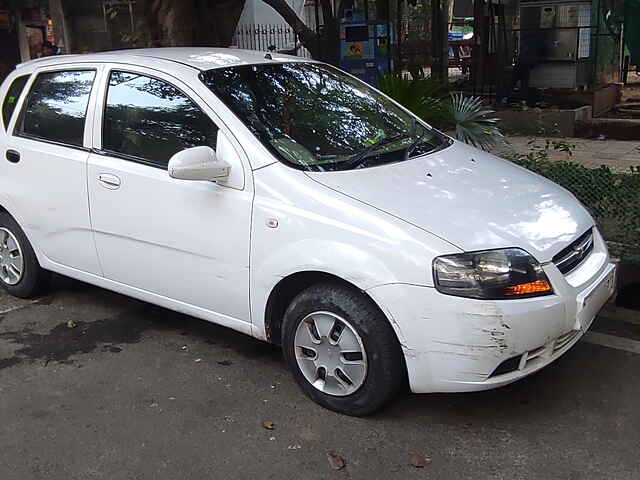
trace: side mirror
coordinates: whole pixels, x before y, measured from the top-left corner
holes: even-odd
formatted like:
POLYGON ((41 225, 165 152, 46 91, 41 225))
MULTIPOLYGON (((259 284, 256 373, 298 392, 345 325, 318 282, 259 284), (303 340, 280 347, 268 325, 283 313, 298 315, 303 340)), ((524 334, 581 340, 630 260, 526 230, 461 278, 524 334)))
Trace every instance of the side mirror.
POLYGON ((222 159, 217 158, 216 153, 213 149, 207 146, 198 146, 179 151, 170 158, 168 165, 168 172, 170 177, 183 180, 225 181, 229 176, 231 166, 222 159))

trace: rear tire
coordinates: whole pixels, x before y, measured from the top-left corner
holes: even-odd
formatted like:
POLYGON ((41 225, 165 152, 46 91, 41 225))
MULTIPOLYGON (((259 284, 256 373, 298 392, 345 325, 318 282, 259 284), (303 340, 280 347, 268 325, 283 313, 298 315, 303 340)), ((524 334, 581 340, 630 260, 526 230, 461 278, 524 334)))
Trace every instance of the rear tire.
POLYGON ((371 414, 385 406, 395 397, 405 378, 405 369, 400 345, 393 329, 386 318, 374 303, 362 293, 336 283, 323 283, 309 287, 295 297, 285 312, 282 331, 282 343, 284 355, 296 381, 307 396, 324 407, 350 416, 363 416, 371 414))
POLYGON ((0 285, 11 295, 22 298, 31 298, 44 291, 49 284, 51 274, 41 268, 31 245, 23 231, 16 221, 7 212, 1 212, 0 217, 0 285))

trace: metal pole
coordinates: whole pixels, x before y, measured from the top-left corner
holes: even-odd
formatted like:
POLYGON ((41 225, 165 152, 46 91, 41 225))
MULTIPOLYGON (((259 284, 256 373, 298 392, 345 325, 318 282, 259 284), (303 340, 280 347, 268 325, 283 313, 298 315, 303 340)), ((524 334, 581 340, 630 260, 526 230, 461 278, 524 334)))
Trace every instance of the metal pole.
POLYGON ((597 9, 596 16, 596 24, 595 43, 594 54, 592 62, 592 76, 591 83, 592 83, 591 87, 595 85, 597 80, 597 76, 598 52, 599 48, 598 47, 599 37, 600 15, 600 0, 597 0, 595 4, 597 9))
MULTIPOLYGON (((392 51, 395 52, 397 45, 392 49, 392 36, 391 19, 390 0, 387 0, 387 7, 386 11, 387 23, 387 31, 388 53, 387 60, 389 73, 392 71, 392 51)), ((397 38, 396 41, 397 44, 397 38)))
POLYGON ((624 83, 624 68, 623 64, 624 52, 624 22, 625 21, 621 22, 620 31, 619 54, 619 81, 624 83))
POLYGON ((441 37, 438 33, 439 17, 439 6, 440 0, 431 0, 431 43, 432 47, 431 60, 431 76, 434 78, 438 78, 439 72, 439 58, 441 54, 441 50, 440 45, 441 37))
MULTIPOLYGON (((396 48, 394 49, 395 53, 397 68, 401 68, 401 61, 402 35, 402 30, 401 32, 402 24, 402 4, 401 0, 397 0, 396 9, 397 7, 396 16, 396 48)), ((391 54, 391 50, 389 50, 389 54, 391 54)))

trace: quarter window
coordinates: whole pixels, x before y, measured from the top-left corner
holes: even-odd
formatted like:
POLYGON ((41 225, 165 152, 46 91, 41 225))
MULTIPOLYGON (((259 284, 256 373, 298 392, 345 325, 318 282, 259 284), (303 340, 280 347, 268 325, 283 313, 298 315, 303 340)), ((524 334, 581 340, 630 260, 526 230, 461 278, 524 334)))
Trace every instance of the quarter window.
POLYGON ((38 75, 31 89, 17 129, 20 135, 76 146, 82 146, 84 133, 87 106, 96 71, 86 71, 66 71, 42 73, 38 75))
POLYGON ((203 112, 184 94, 178 89, 165 81, 134 73, 113 71, 110 77, 104 116, 102 149, 106 151, 133 157, 155 166, 166 167, 171 156, 184 149, 196 146, 209 146, 215 149, 218 128, 207 115, 203 112))
POLYGON ((14 111, 18 100, 27 82, 29 75, 25 75, 16 78, 9 87, 2 106, 2 117, 5 130, 7 128, 13 112, 14 111))

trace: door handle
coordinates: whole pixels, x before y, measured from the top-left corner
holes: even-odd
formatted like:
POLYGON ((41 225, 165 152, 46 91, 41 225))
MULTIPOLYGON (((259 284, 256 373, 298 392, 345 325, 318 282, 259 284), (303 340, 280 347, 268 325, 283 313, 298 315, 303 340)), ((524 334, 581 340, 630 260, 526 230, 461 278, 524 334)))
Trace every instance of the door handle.
POLYGON ((103 173, 98 176, 98 180, 101 185, 106 188, 111 189, 116 189, 120 187, 121 183, 120 178, 115 175, 103 173))
POLYGON ((14 150, 7 150, 6 153, 6 158, 9 162, 14 163, 18 163, 20 160, 20 154, 18 151, 14 150))

